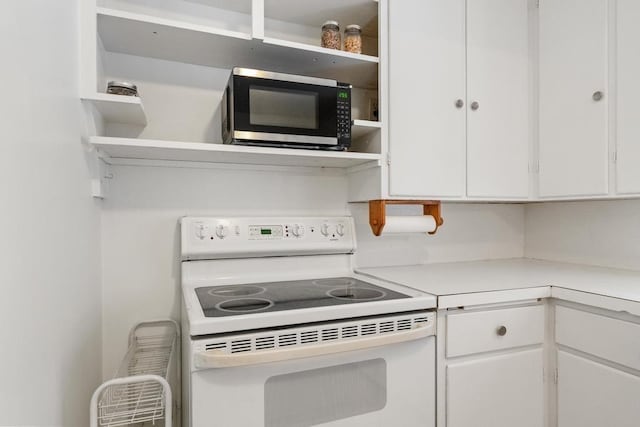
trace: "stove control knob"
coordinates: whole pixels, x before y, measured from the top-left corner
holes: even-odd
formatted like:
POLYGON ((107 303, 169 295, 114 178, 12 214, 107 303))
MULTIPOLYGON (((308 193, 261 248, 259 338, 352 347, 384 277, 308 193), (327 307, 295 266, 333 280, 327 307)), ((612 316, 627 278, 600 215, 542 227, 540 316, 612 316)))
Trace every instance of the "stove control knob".
POLYGON ((208 236, 209 232, 209 226, 205 224, 196 224, 195 231, 196 237, 200 239, 200 240, 204 240, 208 236))
POLYGON ((216 234, 219 238, 223 239, 224 238, 228 235, 229 231, 229 229, 227 226, 220 224, 216 226, 216 234))
POLYGON ((294 224, 292 228, 292 234, 297 237, 301 237, 304 236, 305 232, 304 226, 298 224, 294 224))
POLYGON ((338 234, 340 236, 344 236, 345 228, 344 224, 340 224, 340 223, 336 225, 336 234, 338 234))
POLYGON ((328 235, 332 234, 331 226, 328 224, 323 224, 321 227, 321 234, 325 236, 330 236, 328 235))

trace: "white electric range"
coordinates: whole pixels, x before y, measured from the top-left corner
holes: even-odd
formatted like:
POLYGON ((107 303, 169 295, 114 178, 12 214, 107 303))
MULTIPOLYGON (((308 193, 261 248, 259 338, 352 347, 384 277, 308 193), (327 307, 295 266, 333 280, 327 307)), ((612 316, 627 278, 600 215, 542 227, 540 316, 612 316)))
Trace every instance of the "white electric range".
POLYGON ((353 273, 351 261, 356 245, 353 221, 350 217, 312 218, 196 218, 188 217, 181 220, 183 315, 183 366, 184 426, 299 426, 316 425, 339 426, 384 426, 392 424, 430 426, 435 425, 435 297, 416 290, 353 273))

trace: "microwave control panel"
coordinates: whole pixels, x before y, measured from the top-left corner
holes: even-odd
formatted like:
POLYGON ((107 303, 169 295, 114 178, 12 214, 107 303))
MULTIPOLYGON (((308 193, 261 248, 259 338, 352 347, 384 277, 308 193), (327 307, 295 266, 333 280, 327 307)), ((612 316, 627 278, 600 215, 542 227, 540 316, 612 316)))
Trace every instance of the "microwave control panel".
POLYGON ((186 260, 193 259, 210 259, 252 256, 266 256, 325 253, 352 253, 355 249, 355 232, 352 217, 309 217, 287 218, 254 218, 250 217, 232 218, 184 217, 181 221, 182 258, 186 260))
POLYGON ((351 86, 349 85, 339 83, 337 89, 337 137, 340 145, 349 146, 351 141, 351 86))

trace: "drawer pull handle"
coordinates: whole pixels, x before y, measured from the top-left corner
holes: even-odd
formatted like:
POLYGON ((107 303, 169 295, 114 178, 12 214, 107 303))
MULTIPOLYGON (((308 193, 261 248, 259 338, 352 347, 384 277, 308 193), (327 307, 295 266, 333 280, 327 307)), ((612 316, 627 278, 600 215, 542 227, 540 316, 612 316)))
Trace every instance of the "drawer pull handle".
POLYGON ((498 336, 505 336, 507 332, 507 328, 504 326, 500 326, 497 330, 496 332, 498 336))

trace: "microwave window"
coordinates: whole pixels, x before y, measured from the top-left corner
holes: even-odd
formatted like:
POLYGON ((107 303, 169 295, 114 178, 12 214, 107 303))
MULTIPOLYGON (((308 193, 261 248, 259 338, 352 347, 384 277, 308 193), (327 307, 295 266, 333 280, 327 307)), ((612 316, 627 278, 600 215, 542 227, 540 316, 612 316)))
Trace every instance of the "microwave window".
POLYGON ((251 125, 259 125, 277 127, 309 129, 319 129, 319 94, 314 92, 293 90, 252 85, 249 90, 250 106, 249 116, 251 125))

